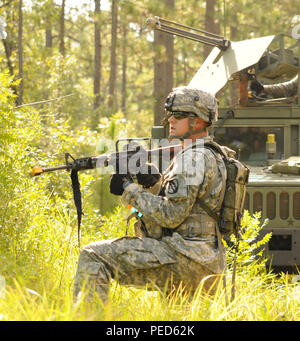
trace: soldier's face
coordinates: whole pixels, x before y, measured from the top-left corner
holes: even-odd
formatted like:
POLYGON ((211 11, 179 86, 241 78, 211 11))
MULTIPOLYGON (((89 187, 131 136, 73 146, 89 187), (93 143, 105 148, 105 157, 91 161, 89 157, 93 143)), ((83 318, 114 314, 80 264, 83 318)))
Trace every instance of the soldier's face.
POLYGON ((180 119, 176 119, 173 115, 168 119, 169 125, 169 135, 176 136, 181 136, 185 134, 185 133, 189 131, 189 118, 187 117, 180 119))

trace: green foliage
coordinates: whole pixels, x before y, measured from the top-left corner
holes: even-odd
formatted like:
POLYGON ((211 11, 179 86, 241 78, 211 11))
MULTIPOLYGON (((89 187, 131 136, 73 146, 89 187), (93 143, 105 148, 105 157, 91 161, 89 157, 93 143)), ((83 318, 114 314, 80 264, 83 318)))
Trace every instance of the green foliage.
POLYGON ((267 218, 262 225, 260 222, 261 212, 256 212, 252 217, 246 209, 241 220, 241 224, 239 232, 237 236, 233 234, 230 237, 230 243, 227 243, 224 239, 224 243, 227 249, 227 253, 228 257, 227 262, 231 268, 233 261, 236 256, 237 265, 242 269, 245 267, 253 267, 254 270, 261 270, 265 264, 267 260, 263 253, 264 252, 264 248, 271 238, 272 234, 271 232, 266 234, 260 239, 260 233, 265 226, 266 226, 268 222, 267 218))
MULTIPOLYGON (((29 278, 37 274, 45 259, 43 252, 44 248, 51 248, 55 254, 55 247, 60 240, 57 236, 58 231, 63 231, 67 236, 71 219, 69 218, 74 212, 73 208, 69 208, 71 195, 70 187, 66 182, 60 181, 59 187, 55 185, 55 181, 43 177, 32 179, 29 175, 30 168, 36 164, 37 160, 43 159, 50 164, 54 164, 55 150, 59 152, 52 139, 51 150, 37 148, 41 144, 46 143, 45 130, 50 129, 52 138, 56 134, 56 144, 61 148, 70 146, 75 142, 66 136, 67 131, 60 131, 61 126, 57 123, 56 131, 53 125, 43 126, 38 113, 32 109, 24 108, 15 111, 12 106, 13 100, 9 87, 12 79, 6 74, 0 74, 2 82, 0 116, 0 143, 1 147, 0 154, 0 227, 1 273, 7 275, 13 274, 18 277, 20 271, 23 276, 29 278), (59 197, 59 192, 63 192, 65 194, 59 197), (46 228, 47 234, 43 233, 46 228)), ((87 186, 89 175, 83 175, 82 180, 83 189, 87 186)))
MULTIPOLYGON (((111 14, 109 10, 101 10, 99 21, 101 28, 101 82, 100 91, 101 103, 99 108, 94 109, 93 78, 94 72, 94 3, 73 5, 71 11, 68 4, 65 16, 65 35, 66 57, 62 58, 59 53, 59 32, 60 6, 52 0, 43 1, 31 0, 31 6, 24 6, 23 42, 24 52, 24 102, 28 103, 55 98, 69 94, 73 96, 46 105, 70 120, 70 124, 74 129, 84 125, 95 129, 100 120, 112 114, 107 104, 110 74, 111 14), (52 47, 45 47, 46 28, 51 31, 52 47)), ((174 11, 169 12, 163 2, 148 0, 133 1, 119 1, 119 26, 117 44, 117 64, 118 64, 115 99, 118 111, 122 106, 123 94, 127 100, 123 115, 130 120, 143 117, 144 129, 148 134, 153 121, 153 56, 153 33, 144 25, 147 17, 157 15, 187 25, 205 30, 205 2, 193 1, 177 0, 174 11), (123 51, 122 32, 124 26, 127 30, 125 52, 123 51), (123 89, 123 80, 126 80, 126 90, 123 89), (126 70, 122 68, 126 63, 126 70)), ((259 3, 240 0, 233 2, 227 2, 224 16, 223 0, 217 0, 214 15, 216 33, 223 34, 224 28, 226 37, 235 41, 267 35, 282 33, 290 34, 294 9, 298 7, 296 0, 271 0, 263 6, 259 3)), ((176 37, 174 41, 174 86, 188 84, 203 62, 203 44, 176 37)), ((11 2, 7 6, 0 7, 0 14, 6 20, 11 63, 14 75, 18 75, 17 34, 17 2, 11 2)), ((3 46, 0 55, 3 59, 0 68, 2 72, 8 67, 8 60, 3 46)), ((228 104, 227 95, 219 97, 222 104, 228 104)), ((136 132, 140 131, 141 124, 137 123, 136 132)))

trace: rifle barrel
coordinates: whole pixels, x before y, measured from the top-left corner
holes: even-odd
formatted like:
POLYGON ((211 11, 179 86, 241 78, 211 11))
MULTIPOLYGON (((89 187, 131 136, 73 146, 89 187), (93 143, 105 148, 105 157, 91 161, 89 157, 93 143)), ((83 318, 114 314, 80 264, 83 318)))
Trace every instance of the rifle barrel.
POLYGON ((37 176, 43 173, 48 172, 59 170, 68 169, 68 167, 67 165, 64 165, 55 167, 47 168, 42 168, 38 166, 31 169, 30 174, 32 177, 37 176))
MULTIPOLYGON (((83 170, 92 169, 100 167, 106 167, 110 165, 115 165, 118 160, 129 157, 135 154, 137 151, 124 151, 110 154, 104 154, 97 156, 88 157, 76 159, 72 162, 68 162, 64 165, 59 166, 55 167, 46 168, 42 168, 38 166, 33 168, 30 172, 32 177, 37 176, 43 173, 61 170, 72 170, 70 169, 83 170)), ((162 147, 150 150, 145 150, 148 156, 163 156, 165 153, 173 157, 175 153, 180 151, 182 148, 181 144, 177 145, 162 147)))

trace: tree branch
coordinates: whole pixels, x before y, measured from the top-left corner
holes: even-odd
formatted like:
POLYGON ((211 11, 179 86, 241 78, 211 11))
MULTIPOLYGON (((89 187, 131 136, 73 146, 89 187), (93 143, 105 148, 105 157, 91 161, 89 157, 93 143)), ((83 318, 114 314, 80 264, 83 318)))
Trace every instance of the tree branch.
POLYGON ((73 94, 74 93, 70 94, 56 98, 48 100, 41 101, 37 102, 34 102, 30 103, 17 106, 12 109, 17 109, 21 107, 30 106, 34 105, 41 104, 53 101, 58 100, 71 96, 75 95, 73 94))

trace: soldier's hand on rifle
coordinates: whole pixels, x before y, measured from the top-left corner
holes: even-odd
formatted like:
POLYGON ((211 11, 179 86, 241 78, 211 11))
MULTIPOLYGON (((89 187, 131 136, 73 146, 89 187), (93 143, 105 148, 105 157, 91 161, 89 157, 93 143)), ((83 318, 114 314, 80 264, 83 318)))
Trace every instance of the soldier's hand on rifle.
POLYGON ((142 165, 139 172, 136 175, 137 180, 139 184, 143 186, 143 188, 149 188, 155 185, 159 180, 161 176, 158 169, 155 165, 150 163, 145 163, 147 164, 142 165))
POLYGON ((262 92, 264 91, 264 87, 263 84, 256 80, 251 82, 250 87, 251 91, 252 91, 257 95, 258 95, 262 92))
POLYGON ((114 194, 115 195, 122 195, 124 191, 125 188, 131 183, 133 183, 133 180, 130 174, 114 174, 111 176, 110 185, 110 193, 114 194))

